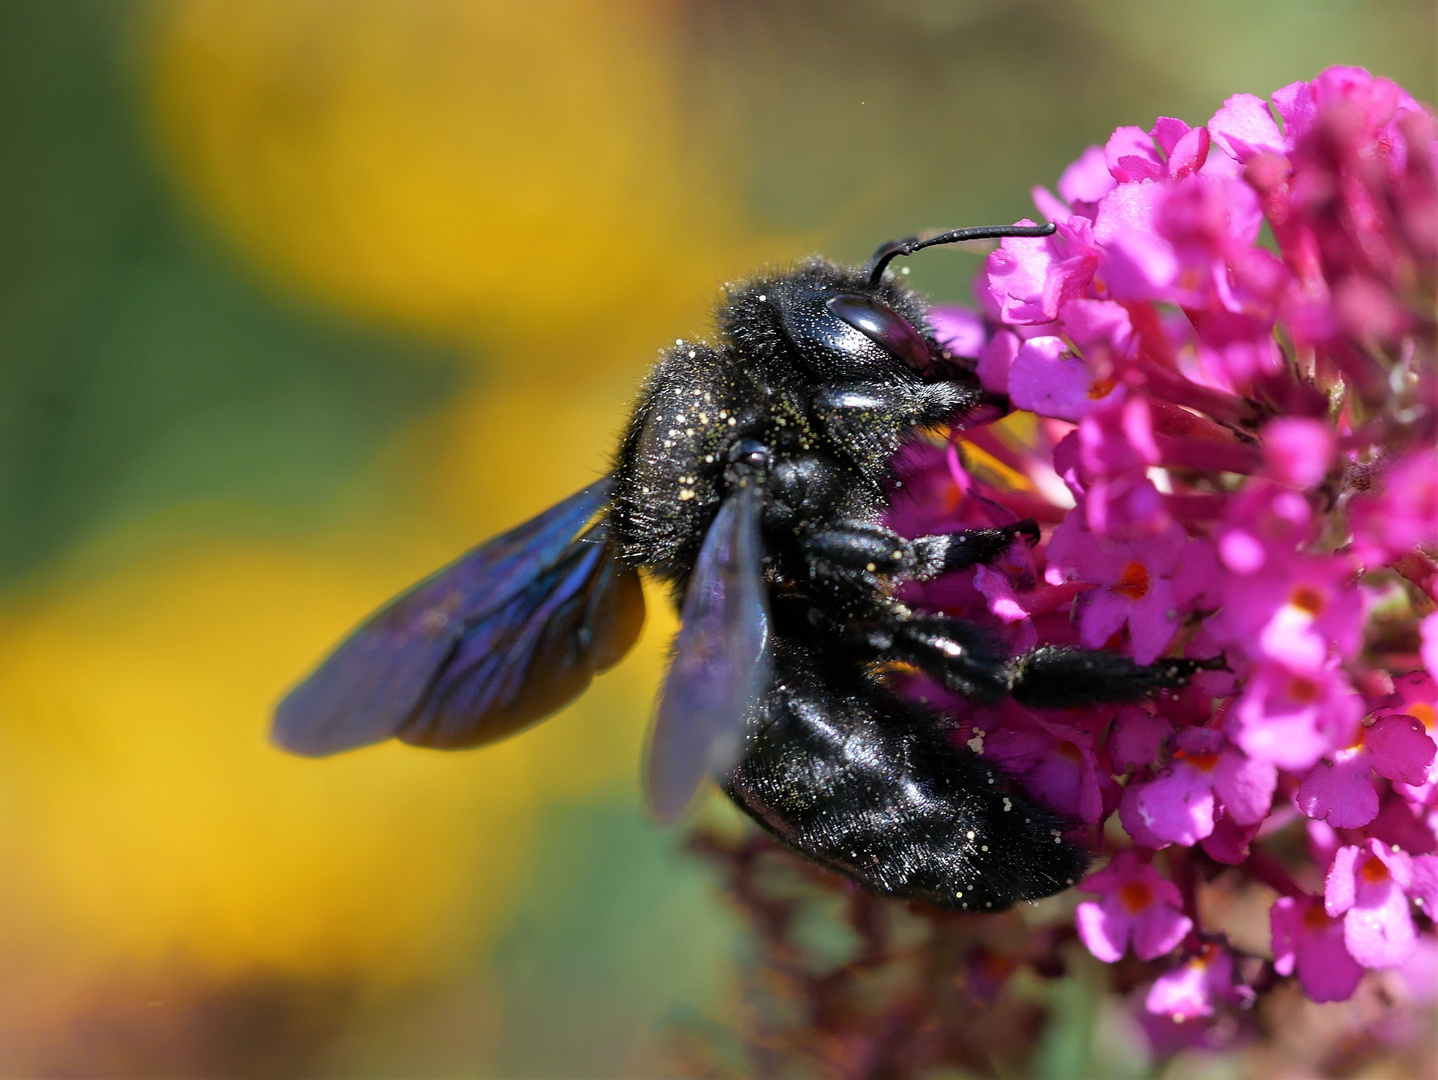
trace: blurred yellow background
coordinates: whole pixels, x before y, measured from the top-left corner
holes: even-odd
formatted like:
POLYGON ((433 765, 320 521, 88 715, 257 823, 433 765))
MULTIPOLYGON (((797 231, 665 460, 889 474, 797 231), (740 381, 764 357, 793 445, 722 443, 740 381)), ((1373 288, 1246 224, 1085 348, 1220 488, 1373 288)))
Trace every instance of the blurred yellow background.
MULTIPOLYGON (((1266 92, 1335 62, 1364 64, 1433 99, 1435 14, 1430 2, 1028 3, 1015 0, 859 0, 831 4, 286 0, 189 0, 138 4, 29 0, 0 6, 0 274, 0 1071, 7 1075, 649 1075, 663 1070, 665 1025, 731 1016, 737 935, 705 872, 640 811, 635 778, 644 723, 673 619, 655 595, 642 646, 567 712, 520 737, 478 753, 441 755, 389 744, 318 763, 287 757, 266 744, 267 715, 276 697, 372 606, 481 538, 536 512, 603 472, 636 382, 665 341, 704 333, 720 281, 815 250, 854 260, 893 234, 1015 219, 1085 144, 1163 113, 1202 123, 1230 92, 1266 92)), ((964 299, 974 256, 938 252, 914 263, 913 281, 939 298, 964 299)))

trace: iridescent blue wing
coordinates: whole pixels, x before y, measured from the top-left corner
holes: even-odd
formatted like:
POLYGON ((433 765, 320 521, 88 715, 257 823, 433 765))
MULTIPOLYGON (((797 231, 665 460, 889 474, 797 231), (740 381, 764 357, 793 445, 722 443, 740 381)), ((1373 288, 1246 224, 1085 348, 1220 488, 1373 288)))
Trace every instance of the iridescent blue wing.
POLYGON ((582 692, 595 674, 615 664, 631 648, 642 626, 644 611, 643 593, 636 573, 617 559, 607 526, 595 525, 569 545, 559 559, 514 596, 468 626, 409 721, 398 733, 400 739, 411 744, 450 749, 468 747, 496 740, 559 709, 582 692))
POLYGON ((593 673, 616 661, 632 642, 644 610, 635 575, 616 562, 604 528, 597 526, 576 540, 575 535, 606 502, 612 483, 607 477, 523 524, 477 548, 400 595, 369 618, 278 704, 271 737, 282 747, 304 755, 325 755, 397 736, 438 745, 469 745, 498 737, 558 707, 581 690, 593 673), (508 652, 518 667, 506 671, 504 689, 483 699, 486 710, 469 715, 463 738, 451 718, 446 743, 422 738, 436 687, 443 683, 466 642, 487 639, 502 647, 558 592, 587 597, 577 614, 572 605, 555 612, 571 621, 530 637, 536 653, 508 652), (555 646, 566 630, 580 645, 565 652, 555 646), (566 698, 547 692, 553 685, 566 687, 566 698), (553 661, 560 670, 545 670, 541 660, 553 661))
POLYGON ((769 680, 769 623, 760 532, 761 490, 752 481, 725 500, 705 537, 685 597, 674 655, 657 705, 647 754, 646 783, 649 806, 658 819, 670 821, 682 814, 706 776, 725 777, 738 760, 749 715, 766 690, 769 680))

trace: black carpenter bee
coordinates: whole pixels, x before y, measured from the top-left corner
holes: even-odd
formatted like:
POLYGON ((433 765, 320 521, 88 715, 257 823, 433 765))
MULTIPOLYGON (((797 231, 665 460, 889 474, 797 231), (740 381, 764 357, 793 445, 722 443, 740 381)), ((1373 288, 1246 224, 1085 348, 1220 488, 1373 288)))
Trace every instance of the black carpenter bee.
POLYGON ((896 586, 998 559, 1018 540, 1037 541, 1034 522, 904 539, 882 524, 895 450, 917 430, 958 423, 985 398, 973 375, 937 345, 921 299, 884 270, 891 259, 934 245, 1006 236, 1047 236, 1053 226, 970 229, 886 243, 862 269, 813 259, 784 274, 759 277, 728 289, 715 344, 679 342, 650 371, 608 476, 423 580, 369 618, 278 705, 273 731, 278 745, 302 754, 323 755, 390 738, 434 748, 468 748, 502 738, 562 707, 630 649, 644 620, 640 569, 669 584, 683 617, 653 721, 645 771, 649 806, 664 821, 679 817, 709 775, 760 825, 806 857, 881 893, 953 909, 995 910, 1065 889, 1084 870, 1085 854, 1065 835, 1070 826, 957 741, 955 721, 897 695, 884 683, 884 669, 906 664, 979 703, 1011 697, 1037 708, 1129 701, 1185 682, 1197 665, 1177 659, 1142 667, 1114 652, 1045 647, 1012 658, 981 628, 957 618, 915 612, 896 598, 896 586))

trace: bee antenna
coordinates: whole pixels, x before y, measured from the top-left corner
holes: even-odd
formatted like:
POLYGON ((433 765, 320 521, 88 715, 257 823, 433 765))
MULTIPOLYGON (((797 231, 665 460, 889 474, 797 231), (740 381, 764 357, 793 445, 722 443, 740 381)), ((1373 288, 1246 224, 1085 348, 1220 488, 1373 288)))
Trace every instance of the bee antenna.
POLYGON ((889 262, 895 257, 910 255, 925 248, 973 240, 994 239, 1009 237, 1042 237, 1052 235, 1056 230, 1056 224, 1051 223, 1041 226, 990 226, 961 229, 930 236, 915 236, 900 240, 889 241, 879 247, 864 268, 869 276, 869 283, 872 288, 878 285, 889 262))

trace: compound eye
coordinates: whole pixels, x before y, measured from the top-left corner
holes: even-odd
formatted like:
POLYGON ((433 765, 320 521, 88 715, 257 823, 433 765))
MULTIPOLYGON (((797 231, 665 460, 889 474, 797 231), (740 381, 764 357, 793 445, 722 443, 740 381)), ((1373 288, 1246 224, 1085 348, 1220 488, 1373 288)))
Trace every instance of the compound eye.
POLYGON ((906 319, 882 303, 861 295, 845 294, 826 300, 826 307, 841 320, 868 337, 894 356, 904 360, 912 367, 920 371, 927 369, 931 362, 930 349, 906 319))

